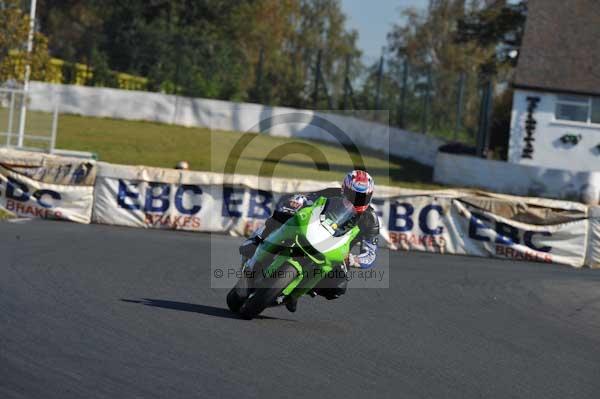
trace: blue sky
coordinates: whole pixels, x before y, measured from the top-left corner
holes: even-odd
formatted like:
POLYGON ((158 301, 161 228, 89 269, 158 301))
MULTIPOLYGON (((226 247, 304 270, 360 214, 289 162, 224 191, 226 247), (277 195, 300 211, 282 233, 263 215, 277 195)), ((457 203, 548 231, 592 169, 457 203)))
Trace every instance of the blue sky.
POLYGON ((348 27, 358 30, 359 36, 358 44, 364 55, 365 61, 369 62, 374 61, 381 55, 381 47, 386 44, 386 34, 390 31, 392 24, 400 22, 400 13, 402 9, 412 6, 419 8, 426 8, 429 0, 341 0, 343 10, 348 18, 348 27))

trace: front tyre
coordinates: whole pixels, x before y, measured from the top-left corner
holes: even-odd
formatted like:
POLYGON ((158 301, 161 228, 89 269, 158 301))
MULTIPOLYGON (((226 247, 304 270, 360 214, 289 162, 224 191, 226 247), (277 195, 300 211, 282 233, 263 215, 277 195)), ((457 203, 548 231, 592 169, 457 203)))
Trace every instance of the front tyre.
POLYGON ((238 294, 236 289, 237 285, 231 289, 227 295, 226 299, 228 307, 232 312, 237 313, 238 313, 240 309, 244 302, 244 298, 243 300, 238 294))
POLYGON ((247 320, 251 320, 257 316, 268 307, 275 303, 276 299, 281 296, 284 290, 298 275, 296 268, 290 264, 286 263, 279 268, 276 272, 276 276, 265 278, 261 281, 260 286, 255 291, 253 296, 246 300, 239 310, 240 316, 247 320))

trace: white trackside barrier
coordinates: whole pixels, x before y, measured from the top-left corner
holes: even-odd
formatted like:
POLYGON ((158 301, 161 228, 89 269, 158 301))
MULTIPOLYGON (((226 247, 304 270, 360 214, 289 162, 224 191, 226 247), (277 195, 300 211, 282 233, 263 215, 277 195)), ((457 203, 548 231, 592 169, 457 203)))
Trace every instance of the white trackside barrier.
POLYGON ((137 227, 209 232, 228 232, 234 234, 248 234, 270 215, 274 202, 282 192, 291 192, 304 189, 313 190, 326 187, 326 183, 305 184, 281 179, 274 179, 272 187, 263 186, 233 179, 229 182, 220 174, 205 172, 195 172, 153 168, 115 165, 99 162, 99 173, 96 180, 95 191, 94 222, 99 223, 137 227))
POLYGON ((556 169, 540 166, 513 163, 484 159, 472 156, 450 154, 439 152, 436 157, 434 173, 434 179, 437 183, 467 187, 477 187, 482 189, 518 195, 540 196, 551 198, 580 201, 589 204, 598 204, 600 200, 600 172, 592 171, 576 171, 564 169, 556 169))
MULTIPOLYGON (((92 172, 82 173, 82 162, 51 157, 40 161, 40 155, 0 151, 0 174, 3 184, 0 188, 0 206, 7 208, 7 200, 20 203, 21 207, 34 206, 55 212, 42 215, 18 212, 20 216, 53 217, 87 223, 93 202, 92 222, 133 227, 228 233, 235 235, 247 235, 263 224, 270 215, 277 200, 282 194, 316 191, 339 183, 218 174, 146 167, 114 165, 101 162, 83 164, 92 172), (73 190, 80 190, 77 197, 70 196, 73 190), (48 190, 58 193, 59 199, 48 190), (11 183, 18 178, 19 184, 11 183)), ((600 208, 572 202, 510 196, 474 191, 441 190, 437 191, 413 190, 379 186, 372 202, 381 223, 381 244, 393 249, 415 250, 448 254, 457 254, 565 264, 575 267, 600 267, 600 208)))
MULTIPOLYGON (((584 266, 587 243, 588 218, 586 206, 569 202, 522 198, 447 190, 439 191, 422 191, 383 187, 378 190, 372 203, 380 218, 382 243, 391 248, 445 253, 495 257, 566 264, 576 267, 584 266), (552 214, 538 225, 518 219, 536 219, 535 210, 528 216, 527 207, 552 209, 552 214), (520 209, 516 220, 511 220, 503 208, 506 204, 520 209)), ((94 222, 146 228, 177 229, 192 231, 223 232, 236 235, 247 235, 263 224, 273 211, 274 205, 282 194, 313 191, 337 185, 337 181, 330 183, 284 179, 264 179, 248 176, 230 176, 201 172, 188 172, 155 168, 112 165, 100 162, 95 191, 94 222)))
POLYGON ((0 148, 0 207, 20 217, 30 217, 65 220, 81 223, 90 223, 92 214, 94 185, 96 170, 95 162, 66 158, 61 158, 45 154, 17 152, 0 148))
POLYGON ((589 208, 589 226, 588 231, 586 260, 585 265, 594 268, 600 268, 600 207, 594 206, 589 208))
POLYGON ((158 93, 69 85, 53 84, 41 82, 31 82, 29 109, 40 111, 51 112, 51 105, 58 101, 60 112, 87 116, 134 120, 144 120, 185 126, 204 127, 219 130, 261 133, 277 136, 316 139, 338 144, 340 140, 331 129, 324 128, 323 124, 331 124, 346 136, 346 141, 353 143, 359 148, 366 148, 383 152, 392 156, 411 159, 429 166, 433 166, 437 150, 444 142, 438 138, 395 128, 382 124, 347 116, 281 107, 273 107, 256 104, 183 97, 158 93))

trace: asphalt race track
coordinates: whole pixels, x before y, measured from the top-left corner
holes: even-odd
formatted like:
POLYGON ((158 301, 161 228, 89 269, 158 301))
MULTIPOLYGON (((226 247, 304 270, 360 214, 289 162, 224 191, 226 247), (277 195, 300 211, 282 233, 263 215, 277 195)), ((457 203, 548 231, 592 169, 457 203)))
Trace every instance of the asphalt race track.
POLYGON ((340 300, 329 302, 321 298, 303 299, 294 315, 281 308, 267 310, 264 318, 245 322, 226 311, 224 289, 210 289, 209 245, 214 245, 222 263, 238 264, 236 249, 239 239, 190 233, 139 230, 104 226, 34 221, 22 223, 0 223, 0 398, 113 398, 286 397, 503 398, 600 398, 600 272, 547 265, 417 253, 391 253, 390 289, 355 289, 340 300))

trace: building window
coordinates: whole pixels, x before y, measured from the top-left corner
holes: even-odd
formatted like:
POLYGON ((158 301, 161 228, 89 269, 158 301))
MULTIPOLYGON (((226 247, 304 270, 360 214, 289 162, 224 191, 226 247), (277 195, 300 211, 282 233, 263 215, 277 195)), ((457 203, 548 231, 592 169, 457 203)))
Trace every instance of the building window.
POLYGON ((592 97, 591 110, 591 123, 600 124, 600 97, 594 97, 593 99, 592 97))
POLYGON ((571 95, 558 95, 557 98, 555 112, 555 119, 563 121, 571 121, 589 124, 600 124, 600 97, 591 97, 571 95))

